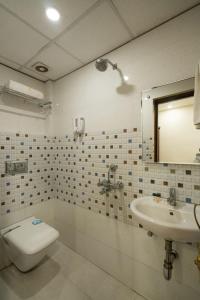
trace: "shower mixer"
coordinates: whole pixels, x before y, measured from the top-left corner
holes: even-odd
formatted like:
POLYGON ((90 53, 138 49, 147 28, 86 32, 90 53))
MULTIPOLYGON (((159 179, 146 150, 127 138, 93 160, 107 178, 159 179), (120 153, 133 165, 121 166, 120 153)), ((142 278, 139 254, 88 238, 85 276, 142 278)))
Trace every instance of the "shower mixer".
POLYGON ((108 174, 107 179, 105 179, 101 181, 100 182, 100 178, 98 184, 96 185, 103 188, 100 190, 100 194, 103 195, 103 194, 107 194, 112 191, 118 190, 122 190, 124 186, 124 185, 121 181, 115 182, 115 178, 113 184, 110 179, 110 175, 111 173, 115 173, 118 167, 117 165, 111 164, 108 169, 108 174))

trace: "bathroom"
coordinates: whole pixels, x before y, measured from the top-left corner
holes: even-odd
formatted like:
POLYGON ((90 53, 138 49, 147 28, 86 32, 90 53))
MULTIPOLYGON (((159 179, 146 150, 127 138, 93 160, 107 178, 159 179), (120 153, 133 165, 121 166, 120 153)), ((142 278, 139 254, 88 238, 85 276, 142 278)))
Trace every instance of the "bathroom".
POLYGON ((194 0, 47 0, 0 0, 0 300, 100 300, 195 300, 200 299, 200 171, 200 148, 199 144, 200 126, 200 1, 194 0))

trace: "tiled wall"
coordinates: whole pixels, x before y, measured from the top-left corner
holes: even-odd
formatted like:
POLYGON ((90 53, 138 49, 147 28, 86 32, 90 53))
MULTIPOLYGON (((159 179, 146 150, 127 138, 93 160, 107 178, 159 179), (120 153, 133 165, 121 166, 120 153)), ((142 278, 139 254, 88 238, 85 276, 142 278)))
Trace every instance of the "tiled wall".
POLYGON ((36 203, 45 201, 54 197, 54 183, 55 175, 53 165, 53 139, 49 137, 37 135, 6 133, 1 132, 0 135, 0 196, 1 204, 0 211, 2 215, 22 208, 36 204, 36 203), (11 176, 5 174, 5 161, 14 160, 18 160, 22 161, 28 159, 28 173, 19 175, 11 176))
POLYGON ((142 159, 141 134, 137 128, 102 132, 86 133, 83 138, 75 141, 73 136, 53 137, 0 133, 0 170, 1 176, 0 180, 1 210, 1 214, 3 214, 56 197, 56 198, 117 219, 129 223, 133 223, 133 218, 129 208, 130 202, 136 198, 154 193, 160 193, 162 197, 168 198, 169 187, 176 187, 178 200, 190 202, 199 202, 200 196, 200 166, 183 165, 143 164, 142 159), (107 177, 108 166, 112 163, 117 164, 118 166, 115 180, 124 182, 124 190, 113 192, 108 196, 99 194, 101 188, 97 186, 98 181, 107 177), (29 173, 15 176, 9 176, 5 175, 5 160, 21 160, 28 159, 29 163, 29 173))
POLYGON ((129 223, 133 223, 133 217, 130 211, 129 206, 130 202, 135 198, 154 193, 160 193, 162 197, 168 198, 170 187, 175 187, 177 191, 177 199, 181 201, 196 202, 200 202, 200 166, 183 165, 151 164, 143 164, 142 159, 141 132, 136 128, 131 129, 125 129, 106 132, 102 132, 86 133, 82 140, 74 141, 73 136, 60 137, 56 137, 56 153, 55 157, 57 166, 56 183, 56 194, 58 199, 81 206, 94 211, 129 223), (107 177, 108 166, 112 163, 117 164, 116 180, 124 182, 124 190, 120 192, 113 192, 108 196, 98 194, 101 188, 97 186, 98 181, 107 177))

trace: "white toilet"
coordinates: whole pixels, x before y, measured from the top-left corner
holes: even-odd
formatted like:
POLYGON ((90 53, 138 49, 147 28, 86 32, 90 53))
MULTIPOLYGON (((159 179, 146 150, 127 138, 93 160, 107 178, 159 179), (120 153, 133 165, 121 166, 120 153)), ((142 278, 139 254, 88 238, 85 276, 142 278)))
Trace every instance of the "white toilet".
POLYGON ((49 246, 53 244, 59 236, 59 232, 52 227, 38 219, 34 217, 29 218, 10 226, 5 228, 1 230, 1 234, 7 255, 11 261, 20 271, 25 272, 29 271, 39 263, 47 253, 49 246))

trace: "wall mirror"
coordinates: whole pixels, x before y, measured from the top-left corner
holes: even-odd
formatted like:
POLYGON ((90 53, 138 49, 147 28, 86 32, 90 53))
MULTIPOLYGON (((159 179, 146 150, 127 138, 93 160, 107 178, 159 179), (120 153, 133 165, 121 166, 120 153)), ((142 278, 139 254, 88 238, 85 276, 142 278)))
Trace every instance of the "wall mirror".
POLYGON ((153 88, 142 93, 142 130, 143 138, 142 142, 143 154, 143 161, 149 162, 181 164, 200 164, 200 129, 196 129, 193 123, 194 86, 194 78, 190 78, 185 80, 153 88))

